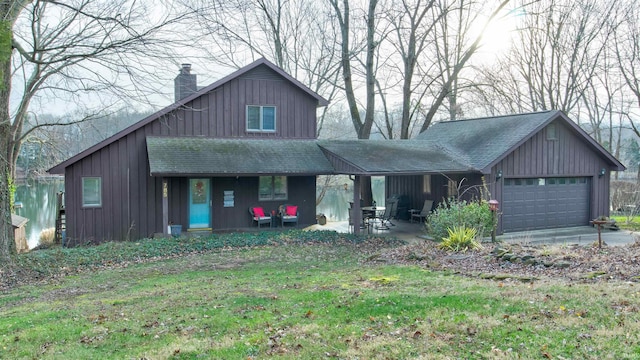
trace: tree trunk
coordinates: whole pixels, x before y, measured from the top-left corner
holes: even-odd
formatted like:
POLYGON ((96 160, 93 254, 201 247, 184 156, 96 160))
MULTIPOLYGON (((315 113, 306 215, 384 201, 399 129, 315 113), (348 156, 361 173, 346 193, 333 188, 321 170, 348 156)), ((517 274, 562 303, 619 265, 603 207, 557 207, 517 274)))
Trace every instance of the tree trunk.
MULTIPOLYGON (((374 41, 375 29, 375 10, 378 0, 369 0, 367 24, 367 45, 366 43, 367 54, 365 62, 366 84, 366 110, 364 122, 361 118, 355 93, 353 86, 351 63, 350 34, 350 9, 348 0, 343 0, 343 10, 341 11, 339 5, 339 0, 331 0, 330 2, 335 11, 338 23, 339 23, 342 43, 341 48, 341 64, 346 97, 353 125, 359 139, 369 139, 373 123, 375 106, 375 82, 374 59, 376 45, 374 41)), ((360 195, 365 204, 370 204, 372 200, 371 178, 367 177, 363 177, 361 191, 360 195)))
POLYGON ((11 44, 11 22, 0 22, 0 34, 2 46, 0 60, 0 76, 2 77, 0 85, 0 198, 0 264, 6 264, 11 262, 13 256, 16 252, 13 227, 11 221, 11 196, 9 187, 11 174, 13 174, 12 152, 13 148, 12 143, 12 134, 11 121, 9 111, 9 106, 11 79, 11 50, 6 48, 11 44))

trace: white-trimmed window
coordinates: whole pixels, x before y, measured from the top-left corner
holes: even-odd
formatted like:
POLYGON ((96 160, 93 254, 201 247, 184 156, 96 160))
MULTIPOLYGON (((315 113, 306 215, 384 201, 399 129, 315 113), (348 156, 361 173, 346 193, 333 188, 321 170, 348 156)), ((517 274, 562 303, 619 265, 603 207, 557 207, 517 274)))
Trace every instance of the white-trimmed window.
POLYGON ((287 200, 288 196, 287 187, 287 176, 260 176, 259 179, 259 201, 278 200, 287 200))
POLYGON ((101 178, 99 177, 82 177, 82 207, 102 207, 102 202, 101 178))
POLYGON ((253 131, 274 132, 276 129, 276 110, 275 106, 261 106, 247 105, 247 111, 246 118, 247 120, 246 125, 248 131, 253 131))

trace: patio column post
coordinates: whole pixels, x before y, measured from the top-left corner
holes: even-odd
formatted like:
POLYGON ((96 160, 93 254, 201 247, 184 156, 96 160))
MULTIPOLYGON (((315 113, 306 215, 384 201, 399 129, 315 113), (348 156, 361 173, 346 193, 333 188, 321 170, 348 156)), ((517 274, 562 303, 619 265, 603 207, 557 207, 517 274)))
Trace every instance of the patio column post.
POLYGON ((354 181, 353 191, 354 195, 352 213, 351 215, 354 228, 354 234, 360 234, 360 227, 362 218, 361 214, 362 214, 360 206, 360 198, 361 176, 355 176, 354 181))
POLYGON ((162 181, 162 221, 163 231, 162 231, 164 235, 169 235, 169 227, 168 204, 168 179, 163 177, 161 183, 162 181))

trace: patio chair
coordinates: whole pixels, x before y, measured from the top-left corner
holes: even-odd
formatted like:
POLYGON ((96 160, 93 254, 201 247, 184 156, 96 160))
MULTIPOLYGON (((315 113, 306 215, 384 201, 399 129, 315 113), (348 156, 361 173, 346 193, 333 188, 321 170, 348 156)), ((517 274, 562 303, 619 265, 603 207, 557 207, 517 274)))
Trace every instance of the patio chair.
POLYGON ((424 203, 422 210, 418 212, 417 210, 410 210, 411 214, 411 221, 413 224, 413 220, 417 218, 419 222, 420 221, 424 222, 430 213, 433 205, 433 200, 425 200, 424 203))
MULTIPOLYGON (((366 211, 361 211, 362 215, 361 216, 360 229, 366 230, 369 233, 371 233, 371 228, 375 219, 371 217, 365 215, 366 211)), ((351 201, 348 211, 348 224, 349 232, 353 234, 354 224, 354 213, 353 204, 351 201)))
POLYGON ((279 206, 279 214, 281 222, 281 226, 284 227, 286 223, 293 223, 296 228, 298 224, 299 213, 298 210, 298 206, 285 204, 279 206))
POLYGON ((391 202, 391 204, 387 203, 383 215, 379 218, 381 223, 378 227, 378 229, 384 230, 388 230, 389 229, 389 225, 395 226, 391 221, 392 216, 393 212, 393 207, 391 202))
POLYGON ((256 222, 257 226, 260 228, 262 224, 268 224, 270 228, 272 225, 272 219, 271 214, 265 214, 264 209, 261 207, 249 207, 249 212, 251 215, 253 221, 256 222))
POLYGON ((391 207, 391 213, 390 217, 394 218, 397 220, 399 220, 397 215, 398 209, 398 199, 396 198, 388 198, 386 201, 386 203, 387 207, 391 207))

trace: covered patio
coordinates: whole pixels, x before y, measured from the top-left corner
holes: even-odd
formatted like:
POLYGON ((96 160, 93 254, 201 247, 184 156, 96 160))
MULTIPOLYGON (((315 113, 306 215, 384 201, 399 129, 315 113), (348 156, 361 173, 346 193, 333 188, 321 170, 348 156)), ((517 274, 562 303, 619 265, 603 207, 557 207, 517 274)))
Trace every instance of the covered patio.
MULTIPOLYGON (((360 214, 363 206, 370 206, 371 204, 361 205, 360 201, 363 179, 378 176, 385 176, 385 199, 395 196, 403 196, 407 198, 407 203, 404 208, 391 216, 405 220, 410 220, 409 210, 421 210, 425 200, 433 200, 433 209, 441 202, 452 196, 470 198, 480 195, 478 191, 461 194, 456 193, 460 179, 468 179, 467 184, 474 186, 479 183, 484 175, 468 163, 466 157, 443 149, 428 141, 418 140, 333 140, 318 142, 337 173, 349 175, 353 182, 353 214, 360 214)), ((353 216, 355 233, 359 233, 362 228, 362 216, 353 216)))

